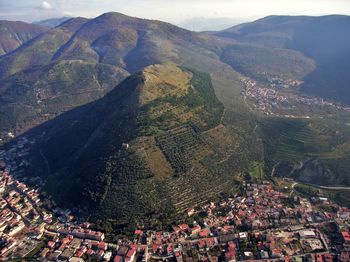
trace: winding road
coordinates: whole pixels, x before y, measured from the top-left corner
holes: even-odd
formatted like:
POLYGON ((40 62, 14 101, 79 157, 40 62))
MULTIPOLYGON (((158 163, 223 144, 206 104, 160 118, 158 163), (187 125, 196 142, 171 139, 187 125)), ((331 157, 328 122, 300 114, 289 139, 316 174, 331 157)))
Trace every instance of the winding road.
POLYGON ((309 183, 302 183, 296 182, 294 181, 292 185, 292 189, 294 190, 294 187, 298 184, 302 184, 307 185, 318 188, 322 189, 331 190, 350 190, 350 187, 343 187, 329 186, 325 186, 317 185, 309 183))

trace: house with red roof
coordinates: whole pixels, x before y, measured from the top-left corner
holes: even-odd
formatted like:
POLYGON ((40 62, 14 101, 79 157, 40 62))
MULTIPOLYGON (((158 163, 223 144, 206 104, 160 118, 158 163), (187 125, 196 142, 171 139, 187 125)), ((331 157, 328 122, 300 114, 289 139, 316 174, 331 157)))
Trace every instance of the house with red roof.
POLYGON ((206 243, 207 247, 212 247, 218 244, 217 239, 213 237, 208 238, 204 239, 206 243))
POLYGON ((199 233, 201 230, 201 228, 198 224, 196 227, 195 225, 192 229, 191 227, 191 235, 195 235, 199 233))
POLYGON ((199 240, 197 244, 199 249, 201 250, 205 249, 206 245, 206 242, 202 239, 203 240, 199 240))
POLYGON ((136 250, 134 249, 130 249, 126 255, 125 260, 125 262, 129 262, 134 261, 135 256, 136 254, 136 250))
POLYGON ((343 238, 345 243, 350 243, 350 236, 349 232, 345 231, 342 231, 341 234, 343 238))
POLYGON ((323 262, 324 260, 323 259, 323 255, 321 254, 317 254, 316 259, 317 262, 323 262))
POLYGON ((99 242, 98 245, 98 249, 104 250, 104 251, 108 249, 106 248, 108 248, 106 243, 104 242, 99 242))
POLYGON ((236 261, 235 256, 235 252, 233 251, 229 251, 225 253, 225 257, 227 261, 236 261))
POLYGON ((81 250, 79 250, 75 253, 75 257, 81 258, 84 254, 83 250, 79 249, 81 250))
POLYGON ((70 240, 67 236, 66 238, 63 238, 61 242, 63 243, 61 244, 66 244, 70 242, 70 240))
POLYGON ((183 224, 179 225, 179 226, 182 231, 187 231, 189 228, 190 227, 186 224, 183 224))
POLYGON ((325 255, 324 253, 324 258, 326 262, 332 262, 333 260, 332 255, 330 253, 326 253, 325 255))
POLYGON ((209 228, 206 228, 204 229, 199 232, 199 236, 202 237, 208 237, 209 236, 211 232, 209 228))
POLYGON ((101 258, 104 254, 105 253, 104 250, 100 249, 99 251, 98 249, 97 255, 101 256, 101 258))
POLYGON ((91 255, 93 255, 95 253, 92 249, 88 249, 86 252, 86 254, 91 255))
POLYGON ((113 261, 116 262, 123 262, 123 257, 118 255, 116 255, 113 261))
POLYGON ((141 230, 137 230, 139 229, 135 230, 134 234, 139 236, 143 234, 143 231, 141 230))

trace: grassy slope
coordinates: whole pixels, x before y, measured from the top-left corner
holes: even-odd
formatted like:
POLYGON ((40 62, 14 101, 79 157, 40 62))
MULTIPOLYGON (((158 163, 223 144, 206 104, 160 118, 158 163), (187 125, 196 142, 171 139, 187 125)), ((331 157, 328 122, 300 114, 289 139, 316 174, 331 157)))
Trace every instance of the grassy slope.
POLYGON ((15 50, 28 41, 36 37, 49 29, 44 26, 29 24, 23 22, 15 21, 17 22, 11 21, 0 21, 0 57, 15 50))
POLYGON ((313 71, 315 67, 313 61, 303 56, 301 53, 291 50, 279 48, 274 48, 274 49, 261 46, 257 46, 246 44, 238 44, 227 47, 221 56, 221 60, 229 64, 238 71, 248 76, 264 82, 268 79, 266 78, 277 77, 284 79, 301 79, 309 73, 313 71))
POLYGON ((37 67, 25 72, 18 73, 0 83, 2 91, 0 99, 1 103, 0 108, 0 124, 4 132, 8 130, 15 130, 16 133, 20 133, 41 122, 75 107, 95 100, 101 97, 119 83, 122 79, 128 75, 126 71, 113 67, 109 65, 90 63, 79 61, 62 61, 46 66, 37 67))
POLYGON ((261 130, 264 143, 266 166, 270 172, 276 164, 282 161, 298 164, 308 159, 317 159, 316 165, 309 163, 302 169, 294 174, 295 178, 304 179, 308 176, 312 177, 314 183, 326 185, 350 185, 349 164, 349 152, 347 142, 350 138, 350 129, 346 122, 349 117, 339 116, 333 119, 314 119, 310 120, 286 119, 276 119, 266 118, 261 120, 261 130), (317 172, 315 167, 320 168, 317 172), (314 171, 317 173, 309 173, 314 171))

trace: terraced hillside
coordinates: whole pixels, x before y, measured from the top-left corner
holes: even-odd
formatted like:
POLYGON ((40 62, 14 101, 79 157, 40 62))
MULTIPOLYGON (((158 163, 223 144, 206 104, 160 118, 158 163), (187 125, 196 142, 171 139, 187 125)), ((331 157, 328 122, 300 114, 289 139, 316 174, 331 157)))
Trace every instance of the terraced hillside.
POLYGON ((266 169, 278 176, 289 176, 301 181, 311 183, 322 185, 329 185, 344 186, 350 184, 349 166, 350 152, 348 148, 348 142, 350 138, 350 129, 346 122, 349 117, 339 116, 333 119, 313 119, 309 120, 287 119, 263 119, 261 123, 261 129, 264 145, 266 169))
MULTIPOLYGON (((104 97, 98 101, 68 112, 27 133, 27 138, 37 140, 30 153, 33 176, 40 175, 46 183, 45 188, 59 204, 77 208, 81 215, 95 214, 90 218, 94 221, 109 221, 117 231, 131 221, 138 223, 142 221, 147 224, 168 221, 188 208, 224 193, 235 191, 239 183, 239 175, 250 168, 250 161, 244 148, 243 140, 235 139, 230 134, 235 133, 231 126, 222 124, 224 111, 224 106, 217 100, 209 75, 191 69, 183 68, 169 64, 148 66, 142 71, 129 77, 104 97), (141 220, 146 217, 152 219, 148 222, 141 220)), ((27 166, 25 176, 31 175, 27 166)))

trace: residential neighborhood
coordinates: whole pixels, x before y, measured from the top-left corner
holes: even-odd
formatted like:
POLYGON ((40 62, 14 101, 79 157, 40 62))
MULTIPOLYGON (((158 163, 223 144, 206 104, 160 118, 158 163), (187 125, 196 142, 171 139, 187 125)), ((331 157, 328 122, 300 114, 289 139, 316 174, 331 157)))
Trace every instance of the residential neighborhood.
POLYGON ((300 196, 276 190, 271 182, 265 181, 259 184, 245 182, 243 194, 225 198, 216 203, 209 202, 202 206, 190 208, 184 215, 184 221, 172 226, 172 231, 153 231, 152 229, 136 228, 132 238, 121 238, 115 242, 108 242, 104 232, 95 231, 90 223, 77 221, 70 211, 57 208, 50 210, 44 209, 39 189, 31 188, 11 176, 10 168, 3 162, 0 174, 0 191, 2 196, 0 204, 1 219, 0 224, 0 260, 19 259, 31 259, 45 261, 82 261, 92 259, 99 261, 110 261, 123 262, 161 260, 166 261, 275 261, 350 261, 350 209, 339 207, 326 198, 317 199, 334 208, 330 210, 322 210, 316 207, 313 202, 300 196))
POLYGON ((246 77, 242 77, 241 80, 244 86, 243 95, 246 102, 249 100, 251 102, 253 109, 261 112, 266 115, 293 118, 299 118, 322 117, 326 111, 329 115, 339 111, 350 112, 350 108, 348 106, 342 105, 333 101, 327 100, 319 97, 303 96, 296 92, 295 92, 302 83, 301 81, 290 79, 269 78, 267 84, 263 85, 254 80, 246 77))

